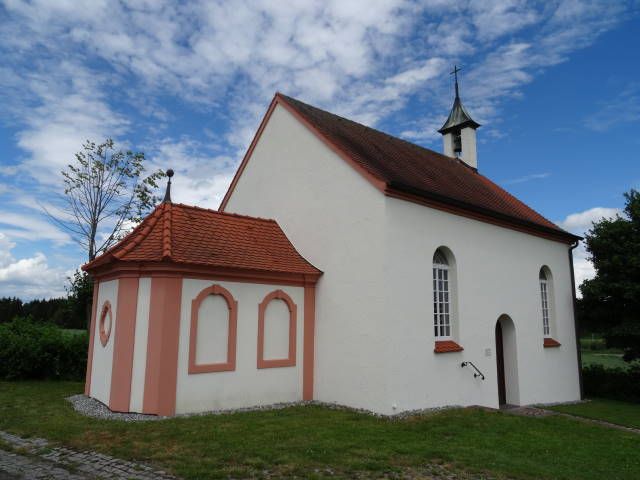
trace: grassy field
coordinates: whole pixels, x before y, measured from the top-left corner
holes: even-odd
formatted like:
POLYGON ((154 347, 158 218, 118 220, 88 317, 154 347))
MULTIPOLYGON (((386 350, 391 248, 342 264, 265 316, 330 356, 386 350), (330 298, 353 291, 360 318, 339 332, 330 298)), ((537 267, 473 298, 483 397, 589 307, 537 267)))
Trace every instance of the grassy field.
POLYGON ((326 467, 335 472, 334 478, 345 478, 356 472, 365 472, 374 476, 390 470, 399 471, 436 462, 467 472, 485 472, 500 478, 597 479, 605 478, 640 479, 640 435, 587 424, 563 417, 530 418, 477 409, 457 409, 395 421, 377 418, 364 414, 315 406, 303 406, 274 411, 247 412, 230 415, 213 415, 140 423, 112 422, 87 418, 75 413, 64 397, 82 391, 79 383, 47 382, 0 382, 0 429, 22 435, 39 436, 76 448, 92 449, 127 459, 136 459, 153 463, 187 479, 259 476, 265 470, 284 476, 296 475, 306 478, 322 478, 326 467))
POLYGON ((583 366, 600 365, 606 368, 628 368, 630 364, 626 362, 622 359, 623 355, 622 351, 618 349, 607 349, 604 338, 594 336, 580 338, 582 363, 583 366))
POLYGON ((640 429, 640 404, 633 404, 614 400, 602 399, 596 399, 586 403, 571 405, 564 405, 552 407, 553 410, 583 417, 603 420, 616 424, 630 427, 640 429))
POLYGON ((583 366, 596 365, 601 365, 607 368, 628 368, 630 364, 624 361, 621 353, 603 353, 599 351, 584 350, 581 352, 582 364, 583 366))

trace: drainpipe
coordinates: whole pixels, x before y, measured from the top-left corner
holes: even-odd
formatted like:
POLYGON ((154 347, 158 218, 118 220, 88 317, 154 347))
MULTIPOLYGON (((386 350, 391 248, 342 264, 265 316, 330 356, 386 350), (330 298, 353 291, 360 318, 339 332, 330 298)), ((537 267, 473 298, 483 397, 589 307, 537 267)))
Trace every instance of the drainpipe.
POLYGON ((579 336, 579 325, 577 313, 577 302, 575 286, 575 280, 573 256, 573 251, 579 244, 580 240, 576 240, 570 247, 568 252, 569 258, 571 278, 571 282, 573 301, 574 329, 575 328, 576 345, 578 366, 580 397, 582 401, 584 398, 584 394, 582 374, 581 352, 581 348, 579 336))

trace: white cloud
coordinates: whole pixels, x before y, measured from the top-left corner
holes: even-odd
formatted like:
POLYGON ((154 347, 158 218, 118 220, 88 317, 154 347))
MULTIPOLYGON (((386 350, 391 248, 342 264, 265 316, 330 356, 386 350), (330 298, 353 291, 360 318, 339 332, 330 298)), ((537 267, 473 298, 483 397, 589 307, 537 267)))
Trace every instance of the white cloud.
POLYGON ((531 174, 516 178, 508 179, 501 182, 504 185, 511 185, 529 182, 529 181, 543 179, 548 178, 551 174, 547 172, 542 173, 537 173, 531 174))
MULTIPOLYGON (((595 207, 588 210, 568 215, 565 219, 557 223, 560 227, 573 233, 582 236, 592 227, 593 223, 605 218, 612 218, 621 213, 621 209, 604 207, 595 207)), ((593 265, 588 258, 588 254, 585 249, 584 242, 580 242, 579 246, 573 251, 576 292, 580 297, 579 287, 584 280, 592 278, 596 275, 593 265)))
POLYGON ((568 215, 563 221, 559 222, 559 226, 571 232, 581 235, 590 229, 593 223, 605 218, 612 218, 623 212, 619 208, 595 207, 584 211, 568 215))
MULTIPOLYGON (((17 190, 25 190, 13 202, 28 207, 32 197, 43 199, 59 186, 60 172, 86 139, 133 136, 154 167, 175 168, 174 199, 216 208, 274 92, 281 91, 373 126, 411 103, 413 112, 425 112, 394 122, 394 127, 412 140, 433 142, 451 104, 451 83, 447 73, 452 63, 463 64, 462 95, 475 118, 496 135, 502 103, 522 94, 522 88, 548 67, 566 60, 571 53, 592 43, 600 34, 620 22, 627 6, 602 0, 558 0, 542 4, 513 0, 477 2, 451 2, 444 0, 372 0, 364 6, 360 0, 297 0, 290 2, 263 0, 169 2, 99 0, 87 1, 5 0, 0 28, 0 104, 0 118, 16 129, 16 143, 25 156, 3 162, 0 173, 11 177, 17 190), (166 96, 201 114, 217 114, 202 128, 214 131, 214 145, 168 129, 174 112, 160 104, 166 96)), ((64 243, 68 237, 37 217, 10 212, 4 204, 0 225, 13 242, 40 239, 64 243)), ((594 115, 598 125, 611 125, 605 110, 594 115)))
POLYGON ((41 240, 51 241, 59 245, 63 245, 70 242, 70 238, 66 233, 61 231, 49 222, 32 214, 12 212, 5 210, 0 210, 0 228, 4 234, 12 239, 41 240))
POLYGON ((605 132, 613 127, 621 124, 625 125, 640 122, 640 83, 631 83, 623 88, 615 97, 603 102, 598 111, 594 112, 585 119, 585 125, 592 130, 599 132, 605 132))
POLYGON ((17 145, 27 153, 28 157, 20 164, 19 169, 27 175, 46 185, 59 185, 61 181, 60 171, 73 161, 74 155, 87 139, 102 141, 107 135, 116 136, 125 131, 128 121, 110 107, 102 89, 104 83, 107 79, 80 65, 66 61, 55 66, 55 73, 30 73, 22 88, 26 88, 30 93, 30 107, 25 108, 25 104, 14 99, 6 99, 8 104, 23 126, 22 130, 17 134, 17 145))
MULTIPOLYGON (((235 173, 236 160, 228 156, 217 154, 214 147, 184 137, 177 140, 167 138, 152 147, 148 155, 152 162, 150 167, 164 169, 173 168, 175 172, 172 182, 172 190, 171 194, 173 202, 189 204, 216 209, 219 205, 235 173)), ((164 192, 164 184, 161 191, 164 192)))
POLYGON ((10 264, 13 260, 10 251, 15 247, 15 243, 10 241, 7 236, 0 232, 0 268, 3 268, 10 264))
MULTIPOLYGON (((78 76, 89 88, 75 100, 70 93, 49 96, 50 109, 35 113, 43 122, 28 121, 30 128, 20 134, 20 145, 43 165, 45 158, 58 167, 78 143, 77 138, 125 130, 127 123, 106 101, 100 84, 87 82, 92 76, 84 57, 106 61, 115 73, 109 83, 117 83, 131 100, 149 115, 167 115, 153 100, 153 92, 168 92, 205 108, 229 105, 231 134, 227 137, 235 147, 246 146, 249 136, 245 131, 256 122, 273 92, 279 90, 372 124, 404 106, 415 93, 426 105, 424 118, 403 128, 415 139, 433 140, 433 132, 425 128, 441 122, 448 106, 451 88, 443 67, 461 61, 468 64, 464 73, 465 99, 479 120, 486 124, 497 120, 503 99, 520 94, 519 89, 534 78, 541 68, 563 61, 572 51, 590 44, 599 34, 619 22, 626 5, 602 1, 563 0, 540 5, 518 0, 496 0, 477 2, 378 0, 366 3, 354 0, 275 2, 269 0, 228 2, 214 1, 181 3, 96 1, 78 6, 76 2, 12 1, 5 6, 12 20, 0 28, 0 36, 14 56, 36 55, 53 58, 51 62, 31 62, 27 68, 44 77, 78 76)), ((19 75, 0 74, 17 89, 23 84, 19 75)))
POLYGON ((499 37, 519 30, 525 27, 535 23, 540 19, 540 15, 535 11, 533 5, 527 2, 520 0, 484 0, 481 2, 473 2, 469 5, 472 16, 472 21, 476 28, 478 37, 483 40, 493 40, 499 37))
POLYGON ((396 85, 400 87, 404 90, 408 90, 413 91, 417 85, 420 85, 427 81, 432 79, 437 75, 442 74, 447 65, 443 58, 430 58, 421 65, 401 72, 385 80, 387 84, 396 85))
POLYGON ((61 269, 49 267, 45 254, 38 252, 29 258, 15 259, 10 252, 15 246, 6 235, 0 232, 0 297, 7 296, 16 296, 23 299, 56 297, 65 295, 64 287, 68 273, 61 269))

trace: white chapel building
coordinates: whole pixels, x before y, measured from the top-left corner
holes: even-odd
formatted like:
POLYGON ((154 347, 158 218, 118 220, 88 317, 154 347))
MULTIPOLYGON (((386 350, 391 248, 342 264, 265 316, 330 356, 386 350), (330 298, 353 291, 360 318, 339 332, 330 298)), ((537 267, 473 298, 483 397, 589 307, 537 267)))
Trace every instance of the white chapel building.
POLYGON ((479 173, 476 146, 476 124, 461 103, 456 82, 455 103, 443 128, 444 153, 438 153, 276 93, 218 211, 172 203, 169 188, 165 199, 135 230, 109 251, 83 267, 95 280, 92 323, 85 393, 116 411, 168 415, 313 400, 366 409, 384 415, 450 405, 492 407, 573 401, 581 397, 575 322, 572 253, 579 239, 549 221, 479 173))

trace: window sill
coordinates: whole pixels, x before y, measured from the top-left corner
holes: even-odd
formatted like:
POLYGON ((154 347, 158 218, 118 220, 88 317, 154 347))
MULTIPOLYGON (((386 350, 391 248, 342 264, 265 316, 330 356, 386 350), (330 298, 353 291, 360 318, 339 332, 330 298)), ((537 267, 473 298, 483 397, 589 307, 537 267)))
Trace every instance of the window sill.
POLYGON ((435 344, 434 353, 440 353, 459 352, 464 350, 462 346, 451 340, 445 340, 443 341, 436 341, 435 344))
POLYGON ((559 342, 552 338, 548 337, 545 337, 543 343, 544 348, 548 348, 559 347, 562 345, 559 342))

